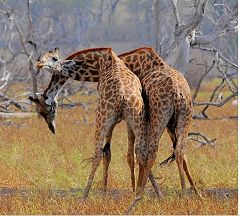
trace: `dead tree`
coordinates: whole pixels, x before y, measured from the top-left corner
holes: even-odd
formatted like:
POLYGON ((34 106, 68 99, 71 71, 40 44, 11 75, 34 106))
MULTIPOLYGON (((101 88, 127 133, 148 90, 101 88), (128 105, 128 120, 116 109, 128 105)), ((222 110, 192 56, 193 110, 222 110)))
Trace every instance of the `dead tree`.
MULTIPOLYGON (((10 74, 7 69, 7 64, 5 63, 10 63, 14 61, 18 55, 25 55, 27 59, 30 73, 31 74, 32 82, 33 93, 36 94, 38 91, 37 80, 36 75, 36 71, 34 67, 33 52, 29 51, 27 47, 27 43, 31 42, 33 45, 32 20, 30 12, 30 1, 28 0, 26 1, 27 5, 27 16, 28 24, 27 34, 25 35, 22 30, 17 20, 16 15, 13 9, 6 11, 1 10, 0 13, 5 17, 8 22, 7 24, 10 26, 10 33, 11 35, 14 31, 14 27, 18 36, 18 39, 22 49, 20 52, 15 52, 12 56, 11 58, 6 61, 5 62, 1 56, 0 60, 1 77, 0 83, 1 81, 0 90, 2 90, 6 86, 9 80, 10 74)), ((16 100, 16 98, 11 98, 7 96, 7 89, 8 91, 7 87, 5 92, 0 94, 1 101, 2 101, 1 105, 2 111, 8 110, 8 107, 12 104, 19 109, 23 111, 27 111, 26 107, 16 100)), ((11 43, 9 40, 9 52, 12 53, 11 47, 11 43)), ((21 95, 18 95, 17 98, 21 98, 21 95)), ((36 48, 35 46, 35 50, 36 52, 36 48)))
MULTIPOLYGON (((176 24, 175 27, 174 37, 175 41, 175 48, 171 50, 172 62, 169 62, 173 67, 180 71, 183 75, 187 72, 189 63, 193 61, 190 55, 190 49, 198 49, 211 54, 215 57, 211 65, 207 65, 206 63, 202 63, 205 67, 205 71, 202 76, 201 76, 193 95, 193 102, 194 106, 201 106, 203 107, 199 114, 196 114, 192 117, 199 119, 211 119, 206 112, 209 107, 213 106, 220 107, 224 105, 233 98, 237 97, 238 93, 236 84, 232 78, 228 73, 228 68, 230 67, 235 70, 237 70, 238 66, 225 56, 218 51, 212 44, 217 39, 222 37, 227 33, 237 32, 237 5, 231 8, 224 4, 219 5, 225 8, 224 14, 218 19, 209 33, 204 34, 198 29, 196 29, 205 16, 205 10, 209 0, 193 0, 191 6, 194 10, 194 14, 187 23, 183 23, 179 14, 178 9, 177 0, 172 0, 172 9, 176 24), (197 102, 196 99, 201 86, 201 83, 212 70, 213 68, 217 70, 222 80, 218 86, 213 91, 209 101, 203 102, 197 102), (226 86, 232 94, 223 99, 219 100, 221 92, 221 90, 226 86)), ((204 145, 209 144, 213 145, 216 139, 209 140, 205 135, 199 132, 192 132, 189 134, 189 138, 204 145)))

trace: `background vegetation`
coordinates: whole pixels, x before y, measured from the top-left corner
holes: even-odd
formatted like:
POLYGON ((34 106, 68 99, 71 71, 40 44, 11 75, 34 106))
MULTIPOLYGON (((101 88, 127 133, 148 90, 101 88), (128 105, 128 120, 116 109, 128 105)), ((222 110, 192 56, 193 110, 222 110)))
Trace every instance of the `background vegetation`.
MULTIPOLYGON (((203 190, 209 189, 226 190, 237 188, 237 66, 237 47, 238 43, 237 32, 237 0, 229 0, 114 0, 0 0, 0 156, 0 214, 123 214, 134 197, 131 191, 130 172, 126 162, 127 144, 126 126, 123 121, 114 130, 112 150, 112 161, 110 166, 109 189, 107 194, 100 193, 102 172, 99 168, 87 203, 81 202, 82 189, 85 185, 90 166, 81 161, 92 156, 93 148, 95 120, 95 109, 98 97, 95 84, 72 82, 62 91, 58 99, 60 107, 58 111, 56 136, 52 135, 43 119, 38 118, 33 106, 27 98, 33 93, 43 92, 49 81, 51 74, 36 69, 34 65, 40 53, 47 49, 59 47, 63 57, 74 51, 92 47, 112 47, 117 54, 142 46, 152 46, 166 62, 182 72, 190 84, 194 105, 194 118, 191 130, 204 136, 190 136, 186 151, 191 170, 198 187, 203 190)), ((149 183, 143 200, 134 210, 133 214, 237 214, 237 194, 219 196, 206 194, 203 203, 193 196, 179 197, 174 191, 181 188, 176 163, 159 168, 159 162, 168 157, 172 149, 169 137, 165 132, 162 138, 154 171, 158 183, 166 196, 160 201, 155 199, 149 183)))

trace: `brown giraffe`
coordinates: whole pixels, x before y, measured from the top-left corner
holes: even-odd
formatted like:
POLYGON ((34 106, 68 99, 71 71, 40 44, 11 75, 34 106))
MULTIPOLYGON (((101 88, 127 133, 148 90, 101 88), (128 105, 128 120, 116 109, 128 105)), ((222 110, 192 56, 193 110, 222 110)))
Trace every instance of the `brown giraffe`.
MULTIPOLYGON (((153 57, 155 56, 155 60, 154 64, 156 64, 156 58, 159 63, 160 69, 164 64, 163 62, 152 49, 147 47, 143 47, 127 53, 120 55, 120 57, 124 62, 140 79, 141 81, 147 76, 142 72, 147 71, 146 73, 156 67, 154 65, 152 66, 153 57), (142 61, 144 61, 144 64, 142 68, 142 65, 142 61)), ((54 75, 48 87, 45 92, 48 91, 48 95, 52 95, 52 99, 55 96, 60 88, 65 82, 68 78, 64 76, 58 75, 54 75)), ((174 71, 178 78, 176 81, 180 83, 183 82, 183 84, 179 86, 181 87, 182 85, 182 88, 186 88, 189 93, 189 89, 188 85, 185 80, 178 72, 174 71)), ((168 131, 173 141, 173 143, 176 143, 174 134, 171 132, 175 130, 176 129, 170 127, 171 123, 170 122, 167 126, 168 131)), ((82 80, 84 80, 93 81, 93 77, 83 77, 83 73, 81 79, 82 80)), ((157 76, 153 73, 154 76, 159 79, 160 77, 164 78, 166 75, 157 74, 159 75, 157 76)), ((132 172, 132 182, 134 182, 134 172, 132 172)), ((74 55, 70 55, 67 59, 71 59, 74 55)), ((174 161, 174 153, 169 159, 173 159, 174 161)), ((151 76, 150 72, 151 79, 148 80, 150 81, 155 78, 151 76)), ((148 95, 148 97, 153 98, 154 98, 154 96, 148 95)), ((96 77, 94 81, 99 81, 96 77)), ((154 83, 158 83, 160 81, 154 81, 154 83)), ((144 90, 146 84, 143 83, 144 90)), ((108 137, 109 137, 111 141, 111 133, 108 137)), ((132 140, 135 138, 131 136, 130 136, 132 140)), ((168 69, 172 70, 168 65, 168 69)), ((191 179, 191 175, 187 178, 191 179)), ((193 187, 196 189, 194 185, 193 187)), ((55 57, 58 58, 58 56, 55 57)), ((167 159, 166 162, 168 161, 167 159)))
POLYGON ((196 194, 200 196, 189 170, 186 157, 184 153, 184 145, 188 136, 189 130, 191 124, 193 108, 190 90, 189 86, 183 75, 166 64, 164 62, 155 52, 152 48, 144 47, 119 55, 119 57, 132 72, 138 76, 141 82, 143 90, 145 91, 146 97, 149 102, 149 116, 148 151, 146 159, 146 164, 147 168, 143 178, 139 184, 140 188, 136 191, 140 195, 146 183, 146 177, 149 171, 152 167, 157 156, 159 140, 166 127, 173 143, 173 154, 168 159, 163 162, 163 164, 176 159, 179 171, 182 189, 183 191, 186 189, 186 185, 184 177, 184 171, 186 174, 189 182, 194 189, 196 194))
MULTIPOLYGON (((115 125, 119 119, 124 118, 127 122, 129 138, 129 142, 136 142, 136 153, 140 169, 144 166, 141 160, 142 152, 146 152, 146 145, 144 125, 143 114, 143 102, 141 96, 141 87, 138 78, 128 70, 121 60, 114 54, 110 48, 97 48, 82 51, 69 56, 67 59, 71 59, 76 58, 73 60, 67 60, 59 63, 58 50, 50 51, 39 59, 37 66, 48 70, 54 74, 48 87, 40 98, 35 99, 31 97, 29 98, 39 106, 40 113, 45 119, 48 124, 50 129, 55 133, 55 116, 51 113, 56 113, 56 109, 57 103, 55 98, 60 88, 69 77, 79 80, 92 81, 99 81, 98 85, 98 89, 100 97, 100 102, 97 109, 96 148, 93 162, 92 171, 89 177, 87 186, 83 198, 87 197, 95 172, 100 161, 103 149, 104 167, 104 186, 106 186, 107 180, 107 172, 111 156, 109 142, 111 139, 111 133, 115 125), (105 137, 108 142, 102 150, 102 145, 105 137), (109 124, 109 119, 111 120, 109 124)), ((132 158, 134 149, 134 144, 129 144, 128 160, 130 167, 134 169, 134 158, 132 158)), ((152 174, 150 173, 150 178, 155 187, 152 174)), ((161 196, 158 190, 158 196, 161 196)), ((142 174, 139 171, 139 176, 142 174)), ((133 181, 134 188, 135 186, 133 181)))

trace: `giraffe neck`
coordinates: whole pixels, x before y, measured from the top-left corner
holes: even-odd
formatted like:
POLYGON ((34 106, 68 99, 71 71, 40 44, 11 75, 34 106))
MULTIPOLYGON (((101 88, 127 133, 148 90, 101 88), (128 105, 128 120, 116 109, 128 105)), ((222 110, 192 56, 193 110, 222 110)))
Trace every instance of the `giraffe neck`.
POLYGON ((44 91, 44 95, 48 104, 57 97, 58 94, 61 90, 69 78, 80 81, 99 82, 101 76, 107 68, 111 67, 114 59, 114 53, 108 48, 104 48, 95 50, 94 49, 87 52, 81 52, 77 53, 74 57, 71 56, 67 58, 68 60, 61 61, 61 69, 57 73, 53 73, 51 80, 48 86, 44 91))
POLYGON ((76 53, 75 55, 69 57, 65 60, 61 62, 61 71, 59 71, 59 74, 61 74, 65 76, 70 77, 75 80, 82 81, 98 82, 102 73, 102 72, 106 71, 106 67, 107 67, 111 66, 113 58, 112 57, 113 53, 110 48, 98 48, 94 49, 86 50, 76 53))
POLYGON ((54 73, 52 76, 50 83, 49 83, 47 88, 45 89, 43 94, 45 98, 46 102, 46 103, 50 105, 52 100, 53 100, 57 97, 59 93, 62 89, 64 85, 67 81, 70 78, 62 75, 54 73))
POLYGON ((141 80, 155 68, 160 67, 164 68, 166 65, 160 57, 155 53, 153 49, 146 47, 142 48, 140 48, 136 50, 130 52, 119 55, 119 57, 124 63, 134 74, 138 76, 140 80, 141 80))

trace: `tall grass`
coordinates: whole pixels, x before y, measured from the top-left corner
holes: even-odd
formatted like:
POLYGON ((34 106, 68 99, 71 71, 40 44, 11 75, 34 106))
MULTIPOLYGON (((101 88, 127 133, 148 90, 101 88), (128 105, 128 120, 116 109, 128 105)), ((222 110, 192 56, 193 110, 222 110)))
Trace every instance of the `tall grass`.
MULTIPOLYGON (((82 160, 92 156, 94 139, 94 121, 95 115, 94 106, 88 111, 84 111, 80 106, 72 109, 59 109, 57 120, 57 130, 56 135, 51 134, 44 121, 37 118, 15 119, 7 120, 1 119, 0 122, 12 121, 18 124, 0 124, 0 188, 18 188, 41 189, 41 191, 25 196, 16 195, 0 196, 0 214, 123 214, 135 195, 130 192, 118 197, 109 195, 103 196, 91 193, 87 202, 83 204, 78 196, 67 196, 63 197, 54 195, 46 192, 50 189, 84 188, 90 169, 82 160), (88 118, 88 124, 83 123, 83 113, 88 118)), ((216 147, 207 146, 199 147, 194 141, 189 141, 186 147, 186 153, 194 180, 199 188, 237 188, 237 120, 194 120, 191 130, 204 132, 208 137, 217 138, 216 147)), ((228 200, 220 200, 209 196, 202 202, 195 198, 166 197, 160 201, 153 199, 146 194, 144 199, 136 208, 133 214, 237 214, 237 198, 232 198, 228 200)), ((130 172, 126 161, 127 147, 127 135, 126 124, 122 122, 116 126, 113 136, 112 147, 112 160, 110 166, 108 187, 114 189, 126 189, 131 191, 130 172)), ((168 136, 165 132, 161 138, 157 161, 153 170, 158 182, 163 190, 180 188, 180 182, 177 167, 175 162, 168 166, 159 168, 158 164, 172 153, 172 145, 168 136)), ((230 103, 221 108, 209 108, 209 115, 218 116, 237 115, 237 109, 230 103)), ((94 180, 93 188, 101 188, 102 170, 101 165, 94 180)), ((201 100, 207 99, 209 90, 213 87, 211 83, 203 85, 203 90, 199 96, 201 100)), ((81 96, 76 94, 75 99, 81 100, 81 96)), ((147 188, 151 187, 148 182, 147 188)))

